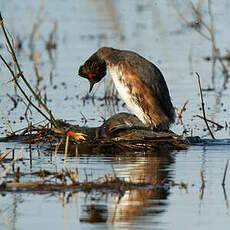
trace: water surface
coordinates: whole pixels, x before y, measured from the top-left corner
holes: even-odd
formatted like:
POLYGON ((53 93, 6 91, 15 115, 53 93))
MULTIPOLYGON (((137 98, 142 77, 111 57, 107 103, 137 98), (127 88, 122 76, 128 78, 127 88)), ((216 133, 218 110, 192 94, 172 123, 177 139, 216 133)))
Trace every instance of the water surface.
MULTIPOLYGON (((200 73, 203 89, 216 88, 212 91, 204 91, 204 97, 207 117, 227 127, 213 134, 219 139, 229 139, 229 100, 230 92, 227 85, 226 90, 222 87, 224 79, 220 64, 216 66, 215 84, 212 83, 212 64, 203 58, 212 55, 211 44, 193 29, 186 26, 176 10, 179 10, 191 23, 194 19, 189 1, 180 2, 176 0, 174 8, 171 1, 137 0, 119 1, 106 0, 100 1, 84 0, 56 1, 11 1, 1 0, 0 7, 5 24, 13 39, 22 41, 22 49, 17 52, 24 74, 33 86, 37 86, 34 71, 34 64, 38 66, 39 74, 43 79, 39 85, 43 96, 46 91, 49 106, 56 117, 81 125, 85 123, 83 117, 87 117, 87 126, 98 126, 107 118, 116 112, 127 111, 120 101, 118 106, 106 105, 104 101, 97 99, 93 105, 91 100, 82 101, 87 94, 89 86, 87 81, 77 76, 78 67, 96 50, 102 46, 109 46, 136 51, 156 64, 162 71, 169 87, 173 103, 177 108, 181 108, 187 99, 189 102, 183 115, 183 121, 189 134, 210 138, 207 134, 204 122, 194 116, 202 113, 200 109, 200 96, 195 71, 200 73), (56 24, 55 38, 56 48, 52 50, 52 56, 46 51, 46 43, 56 24), (33 49, 29 47, 32 31, 36 22, 39 26, 33 37, 33 49)), ((229 157, 229 146, 222 141, 218 145, 200 146, 193 146, 183 151, 140 153, 129 156, 116 156, 99 155, 94 157, 83 154, 77 161, 80 182, 85 180, 85 169, 89 180, 96 180, 107 174, 113 174, 112 165, 120 178, 136 181, 158 182, 166 179, 177 184, 187 184, 187 189, 179 185, 153 189, 143 188, 125 192, 121 195, 111 191, 75 192, 55 193, 5 193, 0 195, 0 229, 45 229, 49 228, 64 229, 226 229, 230 223, 228 198, 229 194, 229 177, 227 173, 225 191, 221 185, 226 161, 229 157), (200 171, 204 172, 205 188, 201 191, 200 171)), ((1 62, 0 67, 1 78, 0 103, 1 118, 0 129, 1 136, 10 131, 5 121, 4 116, 9 119, 14 130, 28 126, 26 120, 19 117, 24 115, 26 107, 21 100, 15 110, 11 99, 6 95, 16 96, 12 83, 5 84, 11 77, 1 62)), ((17 163, 24 175, 21 179, 27 181, 36 180, 30 173, 43 169, 55 171, 54 152, 34 147, 32 154, 32 165, 29 159, 29 151, 26 147, 22 154, 24 160, 17 163)), ((217 45, 224 56, 229 45, 229 1, 213 1, 213 18, 217 45)), ((110 80, 109 74, 95 93, 95 99, 102 97, 110 80)), ((5 152, 15 146, 17 151, 24 145, 16 143, 0 143, 0 151, 5 152)), ((1 53, 9 62, 10 59, 2 36, 0 37, 1 53)), ((206 2, 202 2, 201 15, 207 23, 209 20, 206 2)), ((76 161, 75 157, 68 157, 66 167, 74 169, 76 161)), ((28 116, 33 123, 43 119, 34 111, 28 116)), ((57 157, 57 171, 62 169, 64 156, 60 154, 57 157)), ((183 130, 183 126, 175 124, 172 129, 180 135, 183 130)), ((13 180, 11 172, 8 179, 13 180)))

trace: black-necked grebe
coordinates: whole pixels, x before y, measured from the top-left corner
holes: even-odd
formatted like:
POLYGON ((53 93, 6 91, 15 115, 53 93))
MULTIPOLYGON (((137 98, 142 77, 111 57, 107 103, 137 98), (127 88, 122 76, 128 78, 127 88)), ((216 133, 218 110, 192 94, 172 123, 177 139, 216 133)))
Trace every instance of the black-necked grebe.
POLYGON ((121 97, 125 102, 131 111, 147 126, 149 126, 156 130, 168 130, 170 124, 174 122, 175 118, 175 111, 171 101, 168 88, 163 76, 159 69, 155 65, 136 53, 131 51, 121 50, 106 47, 102 47, 89 58, 79 69, 79 74, 80 76, 88 79, 90 83, 90 93, 95 83, 99 82, 106 74, 106 69, 108 68, 114 83, 121 97))

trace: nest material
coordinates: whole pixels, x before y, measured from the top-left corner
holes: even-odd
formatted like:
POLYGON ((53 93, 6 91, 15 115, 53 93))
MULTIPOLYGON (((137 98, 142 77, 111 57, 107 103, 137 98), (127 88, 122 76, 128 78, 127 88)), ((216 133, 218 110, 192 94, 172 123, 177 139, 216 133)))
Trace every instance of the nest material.
POLYGON ((69 155, 73 151, 74 155, 77 146, 80 154, 82 151, 89 154, 108 153, 115 153, 131 151, 166 150, 172 150, 185 149, 188 142, 169 130, 165 131, 157 132, 143 125, 134 114, 123 113, 119 113, 106 120, 102 126, 98 127, 81 127, 77 125, 72 125, 61 120, 57 121, 60 129, 49 127, 47 126, 31 127, 25 130, 20 135, 13 135, 0 139, 0 141, 15 141, 36 144, 40 143, 51 144, 54 148, 58 142, 60 145, 60 150, 65 148, 67 136, 68 138, 68 143, 69 155))

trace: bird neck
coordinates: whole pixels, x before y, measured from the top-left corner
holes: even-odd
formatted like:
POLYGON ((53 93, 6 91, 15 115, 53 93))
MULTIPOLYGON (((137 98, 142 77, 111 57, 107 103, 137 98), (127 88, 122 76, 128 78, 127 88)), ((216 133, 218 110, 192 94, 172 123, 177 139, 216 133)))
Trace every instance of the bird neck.
POLYGON ((110 56, 117 52, 117 50, 109 47, 103 47, 101 48, 95 53, 97 56, 105 61, 107 61, 109 57, 110 56))

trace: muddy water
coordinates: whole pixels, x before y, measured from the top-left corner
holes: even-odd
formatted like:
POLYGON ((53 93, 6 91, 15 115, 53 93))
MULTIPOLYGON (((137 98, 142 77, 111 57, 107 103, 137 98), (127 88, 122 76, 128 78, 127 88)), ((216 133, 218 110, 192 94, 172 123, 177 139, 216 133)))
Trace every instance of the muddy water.
MULTIPOLYGON (((188 0, 180 4, 176 0, 174 7, 170 1, 105 1, 48 1, 11 1, 1 0, 0 5, 1 12, 8 30, 18 45, 22 41, 22 49, 17 50, 19 60, 25 75, 32 85, 36 88, 36 79, 33 65, 37 66, 41 80, 38 86, 42 95, 47 94, 48 104, 55 116, 79 124, 84 124, 86 117, 88 126, 96 126, 102 123, 102 118, 107 118, 115 112, 126 111, 121 102, 116 106, 97 99, 104 96, 105 86, 109 84, 110 76, 106 76, 105 83, 99 85, 95 95, 95 101, 84 99, 89 87, 87 81, 76 76, 79 65, 100 46, 109 46, 136 51, 156 64, 162 71, 168 84, 173 102, 177 108, 181 108, 187 99, 189 102, 183 115, 183 121, 189 134, 208 137, 204 122, 193 116, 201 114, 199 92, 194 72, 200 72, 203 89, 216 88, 211 91, 204 91, 207 117, 223 125, 229 124, 229 84, 223 89, 224 76, 220 64, 216 64, 215 81, 212 81, 212 64, 203 59, 212 54, 209 42, 193 29, 186 26, 178 13, 178 9, 191 23, 194 19, 188 0), (52 33, 56 47, 47 52, 46 45, 52 33)), ((165 178, 180 184, 182 182, 188 185, 187 190, 177 185, 163 189, 140 189, 124 193, 121 197, 112 192, 104 193, 97 191, 88 194, 83 192, 42 194, 24 193, 12 193, 0 194, 0 229, 39 229, 43 228, 68 229, 151 229, 226 229, 230 222, 228 201, 229 193, 229 176, 227 175, 225 189, 221 186, 225 164, 229 156, 229 147, 223 139, 216 145, 191 147, 187 150, 151 154, 139 153, 134 157, 110 156, 100 156, 90 157, 83 154, 77 161, 80 181, 85 181, 85 168, 89 180, 95 180, 113 172, 111 165, 113 165, 118 176, 125 179, 153 181, 160 181, 165 178), (202 194, 200 174, 201 169, 204 173, 205 187, 202 194)), ((1 136, 10 131, 4 117, 9 119, 14 130, 27 126, 27 122, 23 118, 26 107, 20 99, 16 108, 7 94, 14 97, 15 93, 12 83, 6 84, 10 77, 5 67, 0 63, 1 80, 0 101, 1 118, 0 129, 1 136)), ((32 153, 32 165, 30 162, 27 148, 22 152, 24 160, 17 163, 24 175, 21 180, 37 180, 29 174, 40 169, 56 170, 53 153, 42 148, 38 151, 36 146, 32 153)), ((229 45, 229 34, 228 30, 229 20, 228 12, 230 8, 228 0, 221 2, 213 1, 214 30, 216 37, 216 44, 224 56, 229 45)), ((16 143, 0 143, 0 149, 3 153, 15 146, 17 152, 23 146, 16 143)), ((229 128, 218 131, 214 130, 214 135, 220 139, 229 138, 229 128)), ((201 6, 201 14, 204 21, 209 22, 207 6, 205 2, 201 6)), ((1 54, 10 61, 2 35, 0 38, 1 54)), ((43 119, 34 111, 27 117, 34 123, 43 119)), ((64 156, 57 155, 57 170, 62 169, 64 156)), ((67 160, 67 167, 74 168, 76 159, 70 156, 67 160)), ((183 129, 181 125, 175 125, 171 128, 178 133, 182 133, 183 129)))

